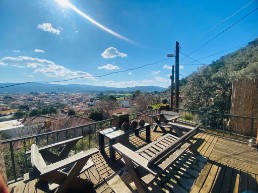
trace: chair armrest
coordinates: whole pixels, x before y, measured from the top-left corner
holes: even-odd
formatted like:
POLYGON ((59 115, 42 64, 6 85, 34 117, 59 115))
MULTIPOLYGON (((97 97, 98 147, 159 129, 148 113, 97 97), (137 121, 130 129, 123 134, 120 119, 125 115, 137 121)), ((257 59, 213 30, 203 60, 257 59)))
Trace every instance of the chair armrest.
POLYGON ((46 166, 43 170, 41 174, 41 175, 44 174, 49 173, 49 172, 57 170, 66 166, 70 164, 74 163, 83 159, 89 158, 90 156, 99 152, 99 150, 95 148, 88 150, 85 152, 78 153, 72 156, 60 161, 54 163, 46 166))

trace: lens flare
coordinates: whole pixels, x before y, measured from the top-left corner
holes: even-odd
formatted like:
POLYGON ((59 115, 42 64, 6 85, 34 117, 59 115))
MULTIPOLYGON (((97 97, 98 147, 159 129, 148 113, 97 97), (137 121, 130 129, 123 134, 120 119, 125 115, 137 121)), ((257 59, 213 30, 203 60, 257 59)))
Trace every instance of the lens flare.
POLYGON ((83 12, 74 5, 67 0, 56 0, 57 3, 63 7, 72 9, 75 12, 82 17, 90 22, 94 25, 103 30, 119 38, 131 43, 136 44, 138 44, 137 43, 127 38, 112 30, 98 22, 89 16, 85 13, 83 12))
POLYGON ((67 0, 56 0, 57 3, 63 7, 69 7, 69 6, 71 3, 67 0))

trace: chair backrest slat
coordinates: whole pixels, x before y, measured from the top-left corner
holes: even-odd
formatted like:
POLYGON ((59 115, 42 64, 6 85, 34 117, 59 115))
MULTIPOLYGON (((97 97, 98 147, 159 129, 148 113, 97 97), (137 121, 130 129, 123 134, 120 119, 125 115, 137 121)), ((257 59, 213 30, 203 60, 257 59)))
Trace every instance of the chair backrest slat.
POLYGON ((36 144, 32 144, 31 149, 31 161, 32 167, 33 167, 39 171, 40 172, 42 172, 45 167, 47 166, 44 160, 39 151, 39 149, 36 144))

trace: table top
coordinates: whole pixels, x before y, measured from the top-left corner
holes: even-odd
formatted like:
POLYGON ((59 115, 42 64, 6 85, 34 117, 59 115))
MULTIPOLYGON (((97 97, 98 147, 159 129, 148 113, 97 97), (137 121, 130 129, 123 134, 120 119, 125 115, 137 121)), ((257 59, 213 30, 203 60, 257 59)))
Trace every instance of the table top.
POLYGON ((110 139, 112 139, 116 138, 125 134, 128 134, 135 131, 140 130, 151 124, 147 123, 144 123, 146 124, 142 127, 138 127, 135 129, 129 129, 125 131, 121 129, 114 127, 106 129, 102 131, 100 131, 101 134, 110 139))

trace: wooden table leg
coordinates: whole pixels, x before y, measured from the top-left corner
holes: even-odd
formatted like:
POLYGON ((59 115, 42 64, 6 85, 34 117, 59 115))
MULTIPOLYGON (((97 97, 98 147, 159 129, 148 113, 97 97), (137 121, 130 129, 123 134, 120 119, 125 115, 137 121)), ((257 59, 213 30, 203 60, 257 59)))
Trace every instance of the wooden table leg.
POLYGON ((102 153, 103 155, 104 151, 104 135, 100 133, 99 134, 99 147, 100 153, 102 153))
POLYGON ((147 143, 151 142, 151 138, 150 125, 149 125, 147 126, 146 127, 146 141, 147 143))
POLYGON ((110 156, 110 160, 113 161, 115 160, 115 151, 113 147, 111 146, 115 144, 115 139, 110 139, 109 142, 109 146, 110 156))
POLYGON ((135 136, 139 137, 139 131, 138 128, 135 132, 135 136))

